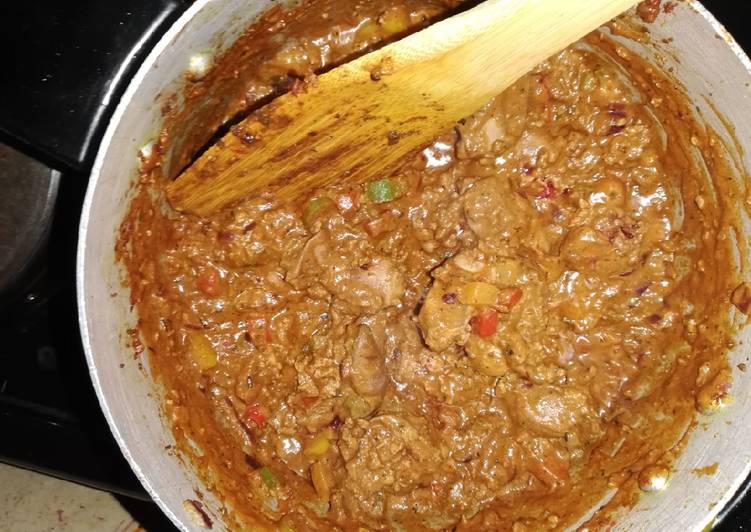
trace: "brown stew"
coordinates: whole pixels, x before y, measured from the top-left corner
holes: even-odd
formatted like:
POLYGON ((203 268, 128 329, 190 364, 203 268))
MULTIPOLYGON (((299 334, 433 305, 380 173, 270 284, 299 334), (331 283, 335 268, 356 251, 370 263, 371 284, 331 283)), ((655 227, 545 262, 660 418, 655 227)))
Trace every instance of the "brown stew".
MULTIPOLYGON (((625 55, 593 37, 550 59, 406 163, 398 173, 364 185, 344 185, 318 190, 294 205, 277 205, 272 193, 250 198, 205 220, 159 208, 159 165, 144 173, 143 188, 122 228, 120 247, 151 362, 165 384, 175 433, 188 451, 190 439, 203 451, 192 454, 212 486, 233 505, 238 522, 282 530, 379 529, 537 530, 558 528, 570 523, 609 487, 634 481, 646 465, 665 462, 692 422, 695 405, 709 411, 728 396, 726 295, 733 282, 726 225, 707 223, 722 210, 704 191, 700 172, 687 154, 688 116, 675 120, 680 104, 653 90, 642 73, 639 84, 628 78, 625 55)), ((309 2, 303 11, 272 14, 281 39, 262 43, 264 64, 243 78, 255 92, 240 108, 290 82, 289 73, 308 74, 373 42, 423 23, 455 3, 375 1, 351 11, 333 2, 309 2), (312 5, 328 14, 314 22, 299 14, 312 5)))

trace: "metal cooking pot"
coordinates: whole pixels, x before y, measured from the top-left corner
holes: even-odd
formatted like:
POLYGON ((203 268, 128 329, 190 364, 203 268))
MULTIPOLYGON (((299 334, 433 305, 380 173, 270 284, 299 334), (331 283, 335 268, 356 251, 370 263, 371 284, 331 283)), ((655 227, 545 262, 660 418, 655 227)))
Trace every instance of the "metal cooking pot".
MULTIPOLYGON (((173 442, 167 420, 162 416, 160 402, 164 392, 151 380, 148 360, 142 359, 143 370, 133 363, 132 349, 127 347, 125 331, 137 321, 122 284, 123 274, 114 257, 115 240, 132 192, 132 184, 138 173, 139 151, 158 135, 162 118, 160 95, 175 93, 184 81, 187 68, 205 65, 214 53, 227 48, 260 13, 278 3, 271 0, 197 0, 160 40, 131 82, 109 124, 94 165, 82 213, 77 264, 79 319, 90 373, 103 410, 116 439, 133 470, 158 505, 181 530, 199 530, 200 524, 190 517, 191 507, 185 500, 194 499, 196 487, 206 495, 204 503, 216 529, 227 529, 219 516, 222 505, 207 492, 191 467, 164 449, 173 442)), ((749 359, 749 334, 743 331, 731 356, 735 402, 720 413, 700 420, 676 465, 667 491, 643 495, 635 508, 620 519, 617 529, 701 531, 739 488, 751 469, 751 372, 742 372, 735 366, 749 359), (715 473, 701 477, 691 471, 717 463, 715 473)), ((648 60, 672 69, 676 78, 682 83, 706 122, 723 136, 739 169, 739 180, 751 166, 751 62, 720 24, 696 1, 677 2, 672 13, 661 16, 651 27, 652 42, 647 44, 616 37, 621 43, 648 60)), ((751 226, 746 219, 746 230, 751 235, 751 226)))

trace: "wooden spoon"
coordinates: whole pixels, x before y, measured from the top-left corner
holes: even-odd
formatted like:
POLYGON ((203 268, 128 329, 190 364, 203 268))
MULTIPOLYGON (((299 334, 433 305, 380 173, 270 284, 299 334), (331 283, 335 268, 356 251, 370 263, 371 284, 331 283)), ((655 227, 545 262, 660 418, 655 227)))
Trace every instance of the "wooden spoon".
POLYGON ((186 169, 166 190, 174 208, 204 216, 269 185, 278 185, 276 196, 284 201, 293 198, 312 188, 343 180, 358 182, 388 176, 405 156, 428 144, 434 138, 450 129, 456 121, 473 113, 539 63, 635 4, 634 0, 487 0, 479 5, 332 70, 305 84, 302 91, 288 92, 246 118, 186 169))

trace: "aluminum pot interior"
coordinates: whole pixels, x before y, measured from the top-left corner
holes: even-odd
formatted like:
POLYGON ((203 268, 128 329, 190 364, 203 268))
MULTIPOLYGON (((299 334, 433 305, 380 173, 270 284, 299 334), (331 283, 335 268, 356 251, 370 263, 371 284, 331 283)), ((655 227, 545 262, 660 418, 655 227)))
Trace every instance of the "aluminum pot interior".
MULTIPOLYGON (((260 13, 277 3, 270 0, 197 0, 159 42, 132 80, 108 127, 94 165, 82 213, 77 264, 79 318, 90 374, 103 410, 116 439, 140 481, 170 519, 182 530, 200 530, 187 501, 196 498, 196 488, 206 495, 204 504, 216 531, 232 526, 221 519, 222 502, 212 499, 190 467, 167 447, 174 443, 167 422, 161 412, 162 390, 152 382, 147 356, 135 363, 126 332, 136 322, 123 281, 123 272, 114 259, 114 244, 138 175, 139 153, 158 134, 162 117, 159 96, 176 92, 193 57, 209 58, 229 45, 260 13)), ((751 468, 751 374, 740 371, 736 365, 748 362, 749 333, 742 331, 730 356, 734 375, 734 404, 710 418, 702 418, 677 463, 667 491, 642 496, 636 507, 619 519, 618 530, 702 530, 735 492, 751 468), (715 473, 704 477, 691 471, 718 463, 715 473)), ((673 72, 697 106, 698 114, 724 138, 738 172, 734 179, 741 179, 751 164, 751 63, 728 34, 698 2, 678 2, 672 13, 661 16, 651 27, 652 45, 620 39, 623 44, 645 58, 673 72)), ((747 234, 751 228, 746 219, 747 234)))

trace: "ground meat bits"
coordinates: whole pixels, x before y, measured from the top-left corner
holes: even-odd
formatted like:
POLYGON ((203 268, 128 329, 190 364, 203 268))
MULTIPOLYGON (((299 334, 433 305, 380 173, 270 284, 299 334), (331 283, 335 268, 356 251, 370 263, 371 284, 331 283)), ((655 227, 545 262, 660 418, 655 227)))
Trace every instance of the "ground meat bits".
POLYGON ((637 12, 640 17, 644 22, 651 23, 655 21, 659 15, 660 9, 661 0, 644 0, 637 5, 637 12))

